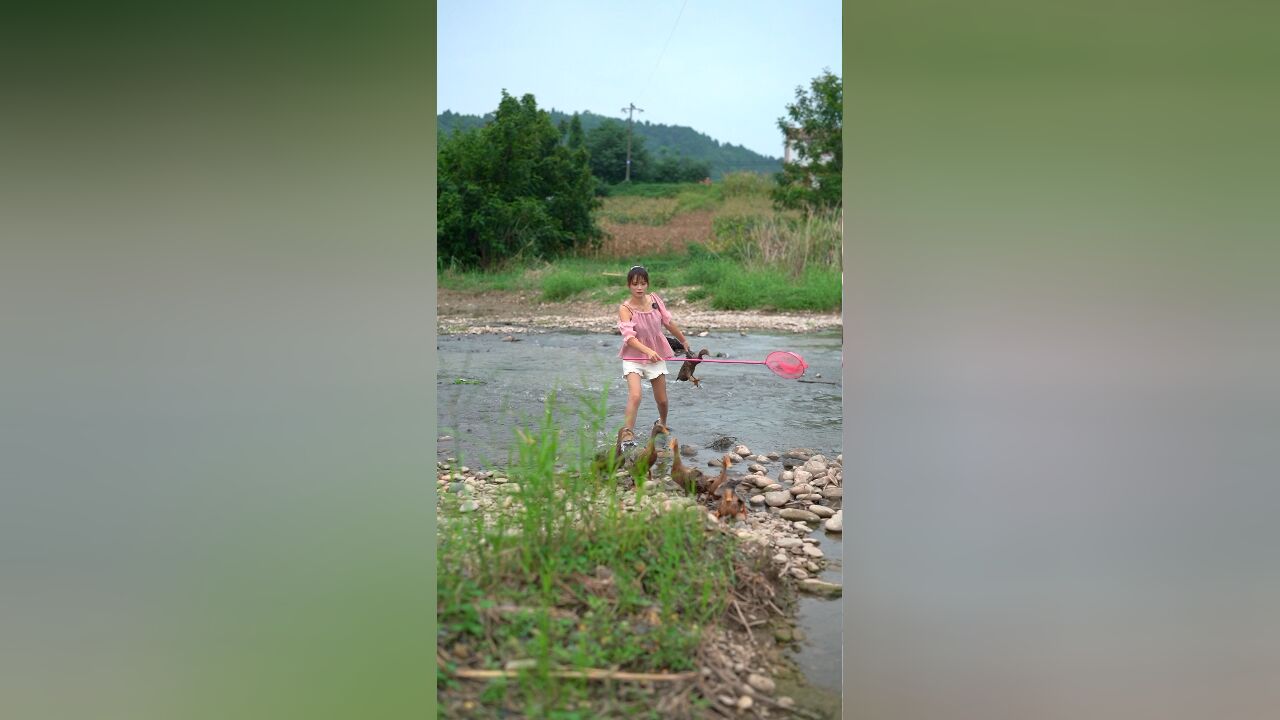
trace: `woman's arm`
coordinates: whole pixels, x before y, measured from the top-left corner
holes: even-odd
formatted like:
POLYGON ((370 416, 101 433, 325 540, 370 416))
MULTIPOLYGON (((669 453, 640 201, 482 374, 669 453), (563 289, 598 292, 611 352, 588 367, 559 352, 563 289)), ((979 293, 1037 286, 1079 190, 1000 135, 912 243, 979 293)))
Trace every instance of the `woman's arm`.
POLYGON ((686 351, 690 350, 687 340, 682 330, 678 326, 673 319, 664 323, 664 327, 673 334, 678 341, 685 347, 686 351))

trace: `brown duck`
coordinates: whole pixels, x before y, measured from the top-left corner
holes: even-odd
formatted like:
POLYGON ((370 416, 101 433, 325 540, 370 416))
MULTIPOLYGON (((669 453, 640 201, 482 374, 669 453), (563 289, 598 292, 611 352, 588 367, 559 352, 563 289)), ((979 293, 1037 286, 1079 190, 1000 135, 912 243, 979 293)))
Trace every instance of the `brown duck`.
MULTIPOLYGON (((682 365, 677 376, 677 381, 692 381, 695 387, 700 387, 700 379, 694 377, 694 371, 699 363, 687 359, 682 365)), ((692 359, 696 357, 699 360, 707 355, 710 352, 704 348, 695 356, 691 351, 686 350, 686 358, 692 359)))
POLYGON ((735 517, 745 518, 747 514, 746 507, 733 489, 729 488, 725 488, 721 490, 720 499, 715 511, 716 516, 722 520, 735 517))
POLYGON ((705 489, 705 481, 701 472, 696 468, 685 467, 680 459, 679 446, 678 441, 672 437, 667 445, 673 454, 671 470, 671 477, 673 481, 693 494, 705 489))
POLYGON ((728 469, 731 464, 731 455, 725 454, 722 459, 722 469, 719 475, 710 484, 707 491, 713 496, 718 496, 720 491, 729 480, 728 473, 728 469))
POLYGON ((650 433, 649 439, 646 445, 640 452, 636 454, 633 463, 633 468, 645 467, 649 481, 653 479, 653 466, 657 463, 658 455, 655 442, 656 436, 660 433, 668 433, 667 429, 660 419, 655 421, 650 433))

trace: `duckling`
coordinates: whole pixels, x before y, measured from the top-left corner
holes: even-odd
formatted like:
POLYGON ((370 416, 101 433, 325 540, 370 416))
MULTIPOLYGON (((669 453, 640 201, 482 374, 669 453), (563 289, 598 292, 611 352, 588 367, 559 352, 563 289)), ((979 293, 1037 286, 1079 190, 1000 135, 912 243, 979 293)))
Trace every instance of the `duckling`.
MULTIPOLYGON (((693 375, 698 363, 687 360, 682 364, 677 377, 677 381, 692 381, 695 387, 700 387, 700 380, 693 375)), ((709 352, 705 347, 699 351, 696 357, 699 360, 707 355, 709 352)), ((685 354, 687 358, 693 359, 696 356, 690 351, 686 350, 685 354)))
POLYGON ((692 494, 696 494, 704 484, 702 473, 696 468, 689 468, 684 466, 680 459, 679 446, 677 438, 671 438, 668 445, 673 455, 671 470, 670 474, 673 481, 681 487, 686 489, 692 494))

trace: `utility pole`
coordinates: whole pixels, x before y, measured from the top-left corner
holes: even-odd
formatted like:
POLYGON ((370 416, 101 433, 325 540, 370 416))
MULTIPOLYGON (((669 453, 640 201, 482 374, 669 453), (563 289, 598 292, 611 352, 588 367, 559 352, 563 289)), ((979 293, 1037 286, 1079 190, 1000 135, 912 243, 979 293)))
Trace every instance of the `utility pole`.
POLYGON ((628 113, 627 142, 627 150, 625 177, 624 182, 630 182, 631 154, 631 143, 632 121, 633 112, 638 111, 643 112, 644 110, 635 106, 634 103, 629 103, 629 107, 620 110, 628 113))

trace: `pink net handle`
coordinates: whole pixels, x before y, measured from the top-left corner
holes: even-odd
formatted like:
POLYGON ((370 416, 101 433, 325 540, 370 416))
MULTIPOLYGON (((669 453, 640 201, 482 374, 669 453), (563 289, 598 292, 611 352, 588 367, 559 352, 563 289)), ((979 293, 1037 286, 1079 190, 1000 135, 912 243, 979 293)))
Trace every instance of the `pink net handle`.
POLYGON ((793 352, 787 351, 773 351, 766 357, 764 364, 773 372, 779 376, 788 379, 797 379, 803 375, 807 365, 801 356, 793 352))

